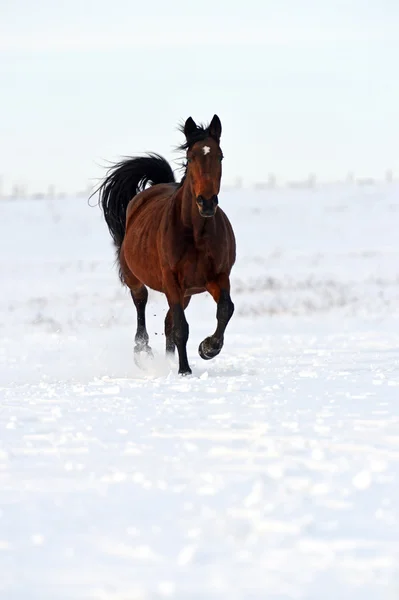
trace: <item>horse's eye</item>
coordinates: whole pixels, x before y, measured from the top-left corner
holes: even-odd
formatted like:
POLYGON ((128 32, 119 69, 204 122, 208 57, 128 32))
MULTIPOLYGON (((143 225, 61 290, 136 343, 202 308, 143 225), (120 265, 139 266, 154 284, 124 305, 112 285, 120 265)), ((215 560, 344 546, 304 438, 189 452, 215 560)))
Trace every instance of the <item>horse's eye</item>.
POLYGON ((187 158, 187 163, 191 163, 192 161, 192 159, 188 157, 187 158))
POLYGON ((225 156, 221 155, 219 157, 221 163, 222 161, 224 157, 225 156))

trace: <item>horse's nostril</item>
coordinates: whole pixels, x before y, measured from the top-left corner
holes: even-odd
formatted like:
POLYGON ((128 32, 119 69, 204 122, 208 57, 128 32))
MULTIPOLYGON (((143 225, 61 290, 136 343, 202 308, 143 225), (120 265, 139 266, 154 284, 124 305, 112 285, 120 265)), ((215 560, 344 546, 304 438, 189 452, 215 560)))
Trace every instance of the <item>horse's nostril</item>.
POLYGON ((197 204, 201 206, 203 206, 204 202, 204 200, 202 196, 201 195, 197 197, 197 204))

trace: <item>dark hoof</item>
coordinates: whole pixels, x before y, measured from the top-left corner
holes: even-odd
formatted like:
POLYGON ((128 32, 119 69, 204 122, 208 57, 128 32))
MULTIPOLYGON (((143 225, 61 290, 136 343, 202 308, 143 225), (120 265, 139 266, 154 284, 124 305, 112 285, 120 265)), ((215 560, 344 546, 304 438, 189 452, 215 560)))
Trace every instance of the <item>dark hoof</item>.
POLYGON ((134 348, 134 353, 137 354, 144 353, 151 357, 153 357, 153 353, 152 348, 148 345, 144 345, 136 344, 136 345, 134 348))
POLYGON ((182 377, 188 376, 192 374, 192 372, 190 368, 189 367, 187 371, 187 369, 185 370, 179 370, 179 375, 184 376, 182 377))
POLYGON ((200 343, 198 350, 200 357, 205 360, 209 360, 212 359, 219 354, 221 350, 223 345, 223 341, 213 340, 210 336, 200 343))

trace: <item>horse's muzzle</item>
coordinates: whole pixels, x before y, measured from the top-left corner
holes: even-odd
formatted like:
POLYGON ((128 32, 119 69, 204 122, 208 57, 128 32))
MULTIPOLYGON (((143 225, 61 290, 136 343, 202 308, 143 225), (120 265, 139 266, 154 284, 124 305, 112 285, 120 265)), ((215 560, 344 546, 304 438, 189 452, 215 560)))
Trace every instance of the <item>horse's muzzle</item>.
POLYGON ((214 195, 209 199, 205 199, 203 196, 199 195, 196 200, 200 215, 203 217, 213 217, 216 212, 218 204, 218 196, 214 195))

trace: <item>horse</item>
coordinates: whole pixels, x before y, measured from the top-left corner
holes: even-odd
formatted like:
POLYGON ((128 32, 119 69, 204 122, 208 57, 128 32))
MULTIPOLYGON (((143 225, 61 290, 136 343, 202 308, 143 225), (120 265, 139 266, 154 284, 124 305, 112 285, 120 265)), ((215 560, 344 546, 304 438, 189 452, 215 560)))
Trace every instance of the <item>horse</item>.
POLYGON ((223 154, 220 145, 222 126, 216 113, 208 126, 198 125, 190 116, 179 129, 185 135, 185 142, 178 148, 186 153, 185 170, 180 183, 176 182, 171 166, 160 154, 152 153, 136 157, 127 157, 111 167, 97 190, 104 217, 115 246, 121 282, 129 288, 137 313, 137 327, 135 338, 134 357, 144 353, 152 355, 146 324, 145 310, 148 298, 148 288, 165 294, 169 306, 164 325, 167 355, 174 355, 177 346, 179 364, 178 374, 185 376, 192 373, 187 356, 187 343, 189 335, 189 326, 184 313, 193 294, 209 292, 217 305, 216 315, 217 323, 215 332, 200 343, 198 350, 201 359, 208 360, 218 355, 223 347, 225 330, 234 312, 234 306, 230 294, 230 274, 236 259, 236 242, 232 224, 219 206, 218 196, 221 183, 223 154))

